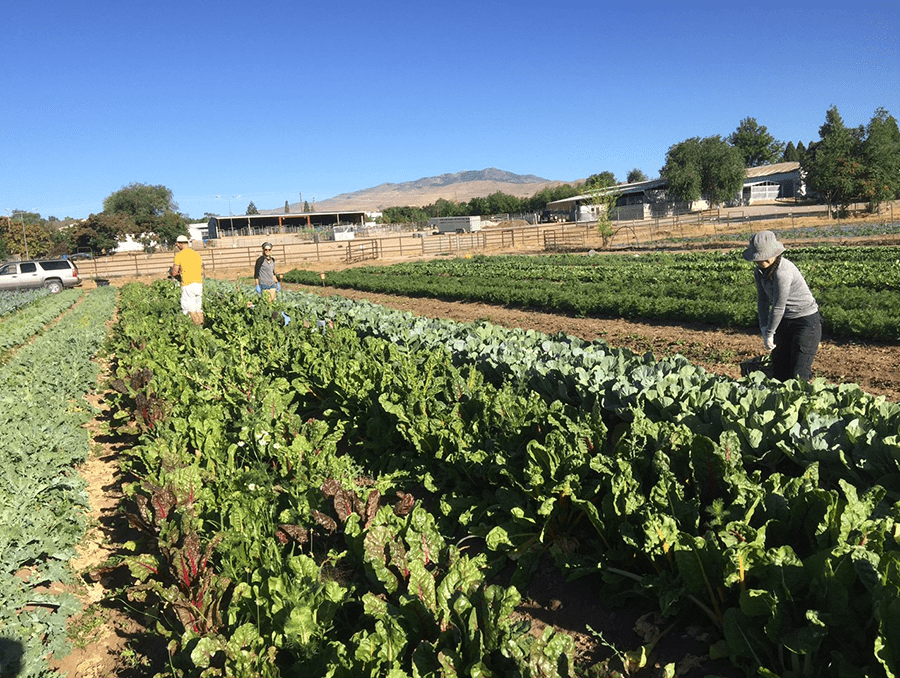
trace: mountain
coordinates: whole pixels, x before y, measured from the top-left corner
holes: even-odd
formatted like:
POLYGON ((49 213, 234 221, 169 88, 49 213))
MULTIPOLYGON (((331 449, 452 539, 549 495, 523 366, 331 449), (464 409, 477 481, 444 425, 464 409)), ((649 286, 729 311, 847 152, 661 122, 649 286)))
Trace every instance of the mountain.
MULTIPOLYGON (((441 199, 458 202, 467 202, 474 197, 483 197, 498 192, 522 198, 530 197, 544 188, 573 182, 549 180, 533 175, 520 175, 494 168, 489 168, 482 170, 474 170, 423 178, 403 183, 384 183, 374 187, 335 196, 315 203, 315 210, 321 212, 346 211, 380 211, 388 207, 429 205, 441 199)), ((303 211, 301 203, 290 204, 290 213, 299 213, 303 211)), ((280 213, 280 209, 265 211, 269 213, 280 213)))

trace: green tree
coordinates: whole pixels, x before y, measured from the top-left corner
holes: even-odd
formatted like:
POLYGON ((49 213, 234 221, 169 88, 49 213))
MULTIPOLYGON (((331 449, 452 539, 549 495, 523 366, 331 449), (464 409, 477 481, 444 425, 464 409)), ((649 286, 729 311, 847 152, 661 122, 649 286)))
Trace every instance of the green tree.
POLYGON ((387 208, 382 211, 383 218, 386 223, 426 223, 429 217, 426 211, 421 208, 414 206, 403 206, 401 207, 393 207, 387 208))
POLYGON ((248 206, 246 212, 247 215, 257 215, 259 214, 258 210, 253 201, 251 201, 248 206))
POLYGON ((844 209, 862 196, 863 166, 861 162, 858 134, 846 127, 835 105, 827 110, 825 123, 819 129, 820 141, 811 142, 801 161, 801 166, 806 176, 806 182, 811 191, 821 196, 830 209, 835 206, 844 209))
MULTIPOLYGON (((176 240, 179 235, 189 235, 185 222, 182 216, 173 212, 171 212, 158 219, 155 225, 154 232, 156 241, 169 247, 174 247, 176 240)), ((152 240, 146 237, 142 240, 145 245, 145 249, 150 249, 149 245, 152 240)))
POLYGON ((799 162, 800 156, 797 149, 794 145, 792 141, 788 141, 784 149, 782 156, 782 161, 787 162, 799 162))
POLYGON ((667 193, 671 199, 689 202, 701 199, 700 169, 701 165, 701 149, 699 137, 693 137, 670 147, 666 155, 666 163, 660 171, 660 176, 666 180, 666 187, 667 193))
POLYGON ((103 204, 104 212, 115 214, 124 214, 129 215, 140 230, 154 231, 153 227, 157 219, 171 212, 177 212, 179 206, 174 202, 172 191, 164 186, 133 183, 113 193, 104 200, 103 204))
POLYGON ((489 195, 485 198, 487 211, 483 214, 497 214, 516 213, 522 211, 522 199, 499 191, 489 195))
POLYGON ((738 149, 724 141, 719 135, 703 138, 695 137, 674 145, 668 150, 664 167, 660 170, 660 174, 667 182, 667 193, 671 199, 692 202, 703 197, 711 206, 722 204, 738 195, 743 185, 746 175, 742 157, 738 149))
POLYGON ((129 219, 114 219, 105 224, 103 220, 94 222, 98 229, 95 237, 86 234, 85 238, 95 244, 78 246, 90 246, 94 249, 112 251, 118 243, 110 243, 108 239, 114 232, 119 239, 130 234, 144 242, 146 248, 154 241, 171 245, 179 234, 186 234, 185 219, 178 211, 178 207, 173 198, 172 191, 165 186, 132 183, 107 197, 104 201, 104 214, 111 216, 123 216, 129 219))
POLYGON ((452 216, 466 216, 468 211, 465 205, 440 198, 431 205, 426 207, 425 211, 429 214, 439 217, 452 216))
POLYGON ((737 128, 727 139, 729 143, 740 151, 745 167, 754 167, 777 162, 783 152, 784 144, 776 140, 768 131, 766 127, 758 124, 755 118, 747 117, 741 121, 737 128))
POLYGON ((0 222, 0 253, 4 258, 10 255, 17 255, 22 258, 44 258, 51 252, 54 243, 50 233, 44 226, 43 221, 25 218, 29 213, 18 210, 14 210, 12 218, 4 216, 0 222))
POLYGON ((862 160, 864 167, 864 176, 862 183, 863 194, 868 198, 870 209, 874 210, 883 202, 895 199, 900 195, 900 130, 896 119, 880 106, 875 112, 866 129, 866 137, 862 145, 862 160))
POLYGON ((619 194, 614 185, 594 188, 589 192, 590 198, 590 202, 597 220, 597 228, 602 240, 602 245, 604 248, 608 247, 615 232, 612 221, 612 216, 619 194))
POLYGON ((637 168, 633 168, 628 174, 626 179, 627 183, 634 183, 641 182, 649 180, 648 179, 644 172, 637 168))
POLYGON ((475 196, 468 202, 470 215, 477 216, 490 214, 489 206, 486 197, 475 196))
POLYGON ((584 190, 591 191, 595 189, 608 187, 616 185, 618 183, 614 174, 609 171, 604 171, 604 172, 593 174, 586 179, 583 186, 584 190))
POLYGON ((284 212, 285 214, 289 214, 290 212, 290 208, 289 203, 286 199, 284 206, 284 212))
POLYGON ((141 232, 132 216, 123 212, 116 213, 104 211, 98 214, 91 214, 86 221, 80 222, 70 229, 75 248, 89 248, 93 253, 98 254, 105 252, 109 253, 115 250, 120 240, 129 234, 135 234, 141 232))
POLYGON ((304 213, 309 213, 310 211, 310 207, 308 201, 304 201, 303 205, 303 209, 304 213))

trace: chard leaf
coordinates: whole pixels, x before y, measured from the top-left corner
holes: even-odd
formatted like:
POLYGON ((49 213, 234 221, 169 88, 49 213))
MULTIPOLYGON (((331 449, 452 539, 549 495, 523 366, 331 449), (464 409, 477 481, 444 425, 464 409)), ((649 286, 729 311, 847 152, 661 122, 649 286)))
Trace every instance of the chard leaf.
POLYGON ((434 577, 421 560, 411 560, 409 563, 409 592, 417 596, 431 613, 436 616, 438 612, 435 582, 434 577))
POLYGON ((302 647, 309 645, 317 631, 316 616, 315 612, 311 607, 305 606, 297 606, 292 609, 284 628, 284 632, 287 639, 291 644, 296 644, 302 647))
POLYGON ((369 566, 377 581, 381 582, 389 593, 396 592, 398 585, 398 579, 389 569, 387 565, 387 554, 386 549, 395 537, 394 533, 387 525, 373 525, 366 534, 364 541, 364 562, 369 566))

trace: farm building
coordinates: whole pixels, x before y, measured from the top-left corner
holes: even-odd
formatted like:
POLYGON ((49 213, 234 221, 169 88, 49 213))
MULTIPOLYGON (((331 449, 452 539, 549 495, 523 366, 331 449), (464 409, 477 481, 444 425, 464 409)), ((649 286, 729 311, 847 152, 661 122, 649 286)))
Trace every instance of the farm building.
MULTIPOLYGON (((649 218, 670 216, 708 208, 707 202, 701 200, 692 203, 671 201, 666 194, 666 179, 658 179, 619 185, 612 188, 618 196, 613 215, 614 220, 637 220, 649 218)), ((798 162, 786 162, 750 168, 746 169, 746 178, 741 193, 734 198, 733 205, 750 205, 765 201, 802 196, 805 189, 798 162)), ((548 203, 547 210, 553 213, 562 213, 572 220, 581 221, 593 219, 592 196, 587 194, 548 203)))
POLYGON ((283 233, 292 233, 310 230, 330 230, 338 226, 350 226, 363 227, 366 216, 365 211, 352 211, 350 212, 311 212, 295 214, 264 214, 232 216, 214 216, 209 218, 207 226, 209 239, 246 235, 267 235, 283 233))

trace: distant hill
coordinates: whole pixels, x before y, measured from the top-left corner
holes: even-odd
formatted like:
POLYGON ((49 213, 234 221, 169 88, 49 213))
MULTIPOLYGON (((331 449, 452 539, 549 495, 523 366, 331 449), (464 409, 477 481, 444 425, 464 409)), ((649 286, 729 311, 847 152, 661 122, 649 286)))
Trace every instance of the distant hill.
MULTIPOLYGON (((483 170, 474 170, 423 178, 403 183, 384 183, 374 187, 343 194, 314 203, 316 211, 380 211, 388 207, 411 206, 420 207, 431 204, 442 198, 453 202, 467 202, 475 197, 483 197, 498 192, 522 198, 530 197, 544 188, 570 183, 579 183, 584 180, 570 181, 549 180, 533 175, 520 175, 494 168, 488 168, 483 170)), ((302 202, 289 205, 291 213, 302 213, 302 202)), ((281 213, 283 209, 265 210, 265 213, 281 213)))

